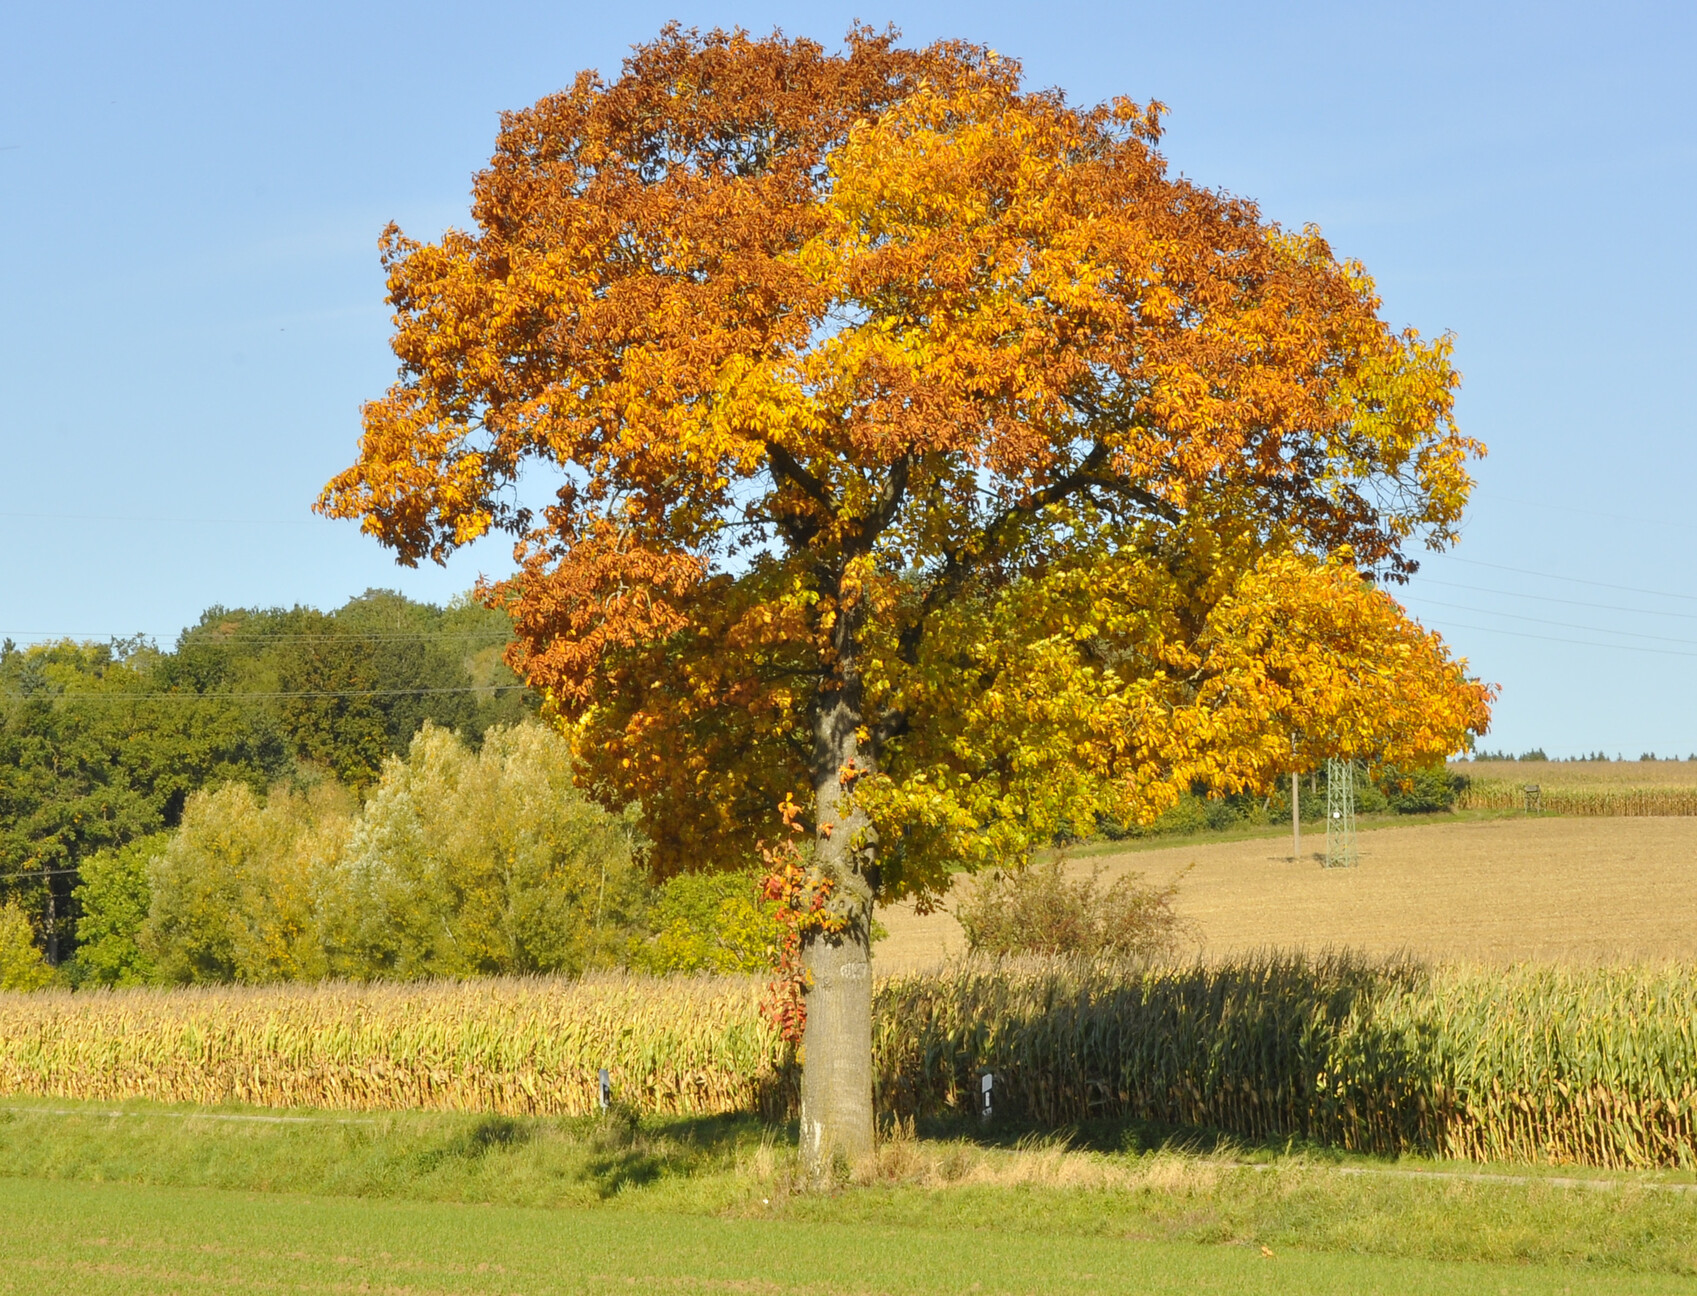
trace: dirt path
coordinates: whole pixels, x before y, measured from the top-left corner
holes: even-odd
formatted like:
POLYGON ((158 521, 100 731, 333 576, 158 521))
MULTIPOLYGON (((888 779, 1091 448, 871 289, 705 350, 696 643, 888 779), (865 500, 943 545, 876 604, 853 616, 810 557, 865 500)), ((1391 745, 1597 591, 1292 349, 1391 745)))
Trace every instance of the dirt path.
MULTIPOLYGON (((1179 908, 1200 930, 1205 956, 1221 957, 1271 945, 1289 948, 1349 947, 1380 955, 1403 949, 1425 956, 1498 962, 1535 959, 1589 962, 1621 958, 1697 958, 1697 818, 1543 819, 1429 824, 1361 833, 1359 869, 1325 871, 1314 857, 1293 863, 1286 838, 1206 844, 1081 860, 1072 867, 1081 874, 1099 863, 1107 877, 1132 869, 1160 882, 1193 865, 1181 886, 1179 908)), ((958 924, 948 912, 919 918, 907 907, 893 907, 879 915, 891 934, 875 951, 880 971, 926 966, 965 949, 958 924)))

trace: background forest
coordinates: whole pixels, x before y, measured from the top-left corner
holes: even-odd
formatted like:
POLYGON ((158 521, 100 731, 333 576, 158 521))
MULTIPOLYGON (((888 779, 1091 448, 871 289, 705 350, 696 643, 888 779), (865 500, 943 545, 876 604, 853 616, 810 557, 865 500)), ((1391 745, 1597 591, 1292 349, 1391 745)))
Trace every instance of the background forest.
POLYGON ((0 650, 0 867, 5 895, 38 916, 48 958, 56 963, 75 946, 74 890, 80 866, 92 853, 179 825, 191 793, 234 780, 261 794, 275 783, 331 778, 357 792, 376 778, 385 756, 402 753, 424 720, 458 730, 475 743, 490 725, 519 720, 530 708, 499 656, 507 637, 505 618, 464 600, 445 610, 384 591, 370 591, 333 612, 211 608, 165 652, 142 638, 103 644, 66 641, 20 649, 8 640, 0 650))
POLYGON ((764 930, 748 878, 688 879, 654 892, 643 873, 643 849, 624 821, 593 806, 573 788, 565 743, 532 720, 536 703, 503 663, 507 618, 465 598, 444 609, 374 589, 335 610, 211 608, 166 651, 143 639, 0 648, 0 984, 134 984, 567 971, 617 962, 724 968, 765 961, 764 930), (708 926, 727 934, 734 952, 701 944, 708 926))

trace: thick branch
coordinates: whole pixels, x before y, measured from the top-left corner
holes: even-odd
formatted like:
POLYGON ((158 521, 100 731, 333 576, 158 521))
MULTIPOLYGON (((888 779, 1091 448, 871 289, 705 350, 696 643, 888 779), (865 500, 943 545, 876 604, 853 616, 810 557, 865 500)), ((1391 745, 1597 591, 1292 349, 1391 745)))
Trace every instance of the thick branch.
POLYGON ((835 503, 826 485, 791 455, 784 446, 774 443, 767 443, 768 458, 775 475, 789 480, 828 513, 835 511, 835 503))
POLYGON ((913 461, 912 455, 906 455, 893 464, 875 506, 860 529, 860 547, 862 552, 869 551, 879 536, 895 517, 905 496, 913 461))

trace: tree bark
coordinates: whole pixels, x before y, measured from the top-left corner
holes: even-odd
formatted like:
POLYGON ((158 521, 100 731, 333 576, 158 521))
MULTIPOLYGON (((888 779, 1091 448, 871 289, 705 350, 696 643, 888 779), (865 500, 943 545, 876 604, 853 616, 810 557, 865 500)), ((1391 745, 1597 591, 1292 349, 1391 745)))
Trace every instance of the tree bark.
POLYGON ((845 803, 856 774, 870 772, 870 761, 859 740, 862 712, 859 684, 852 670, 841 668, 853 658, 840 655, 837 687, 820 695, 814 714, 813 772, 817 831, 814 863, 834 884, 831 909, 849 920, 846 929, 837 934, 810 932, 804 936, 800 955, 810 983, 805 993, 806 1017, 802 1046, 801 1150, 805 1169, 816 1178, 827 1174, 838 1161, 852 1163, 873 1151, 874 1131, 871 1042, 871 920, 876 881, 871 821, 845 803))

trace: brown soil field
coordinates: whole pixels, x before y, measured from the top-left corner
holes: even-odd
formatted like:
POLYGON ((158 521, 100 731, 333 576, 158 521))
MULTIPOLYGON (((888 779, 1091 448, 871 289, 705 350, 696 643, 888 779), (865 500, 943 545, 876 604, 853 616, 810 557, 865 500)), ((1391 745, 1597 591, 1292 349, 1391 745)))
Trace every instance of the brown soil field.
MULTIPOLYGON (((1507 963, 1525 960, 1582 961, 1697 959, 1697 818, 1548 819, 1457 820, 1386 828, 1358 834, 1359 868, 1324 870, 1315 856, 1292 862, 1287 837, 1197 844, 1080 859, 1071 866, 1080 875, 1099 865, 1106 879, 1130 870, 1161 883, 1189 868, 1180 885, 1177 908, 1194 926, 1201 955, 1212 960, 1272 947, 1313 951, 1348 948, 1378 956, 1404 951, 1423 958, 1507 963)), ((965 951, 964 937, 951 912, 916 917, 909 905, 879 912, 889 934, 874 950, 880 972, 929 966, 965 951)))
POLYGON ((1534 783, 1544 786, 1570 786, 1602 789, 1666 787, 1697 787, 1697 762, 1681 760, 1656 761, 1558 762, 1534 761, 1456 761, 1449 764, 1450 769, 1479 781, 1504 781, 1521 784, 1534 783))

